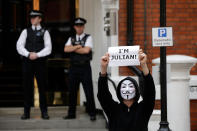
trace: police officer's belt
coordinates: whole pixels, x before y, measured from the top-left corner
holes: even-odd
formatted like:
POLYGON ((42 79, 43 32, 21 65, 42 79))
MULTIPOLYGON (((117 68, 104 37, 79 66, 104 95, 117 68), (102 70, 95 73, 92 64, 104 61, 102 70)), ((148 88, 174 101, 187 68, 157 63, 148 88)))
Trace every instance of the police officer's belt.
POLYGON ((82 66, 90 64, 90 61, 71 61, 71 66, 82 66))

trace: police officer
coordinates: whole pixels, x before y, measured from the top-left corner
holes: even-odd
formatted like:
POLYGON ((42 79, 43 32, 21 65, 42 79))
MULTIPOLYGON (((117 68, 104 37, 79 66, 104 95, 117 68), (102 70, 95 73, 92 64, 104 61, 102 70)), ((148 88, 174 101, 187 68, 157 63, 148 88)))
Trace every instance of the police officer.
POLYGON ((96 117, 95 104, 93 91, 92 74, 90 63, 90 62, 92 58, 92 46, 93 48, 92 37, 88 34, 84 33, 85 23, 86 25, 86 20, 83 18, 76 18, 74 22, 74 28, 76 32, 76 35, 70 37, 65 45, 64 51, 67 53, 70 53, 70 58, 71 62, 69 78, 69 106, 68 115, 62 118, 67 119, 72 119, 76 118, 76 112, 77 94, 79 87, 80 82, 82 82, 83 87, 85 94, 87 102, 87 110, 90 116, 90 120, 92 121, 96 120, 96 117))
POLYGON ((34 10, 33 9, 30 13, 30 19, 32 26, 23 30, 17 42, 17 49, 18 53, 22 56, 23 71, 23 75, 24 97, 24 113, 21 117, 21 119, 25 120, 30 118, 30 110, 33 100, 33 90, 34 76, 35 76, 37 81, 39 92, 39 98, 41 113, 41 117, 44 119, 49 119, 48 113, 47 112, 47 108, 45 92, 46 84, 46 63, 47 57, 51 52, 51 40, 49 32, 41 26, 42 16, 43 16, 42 12, 34 10))

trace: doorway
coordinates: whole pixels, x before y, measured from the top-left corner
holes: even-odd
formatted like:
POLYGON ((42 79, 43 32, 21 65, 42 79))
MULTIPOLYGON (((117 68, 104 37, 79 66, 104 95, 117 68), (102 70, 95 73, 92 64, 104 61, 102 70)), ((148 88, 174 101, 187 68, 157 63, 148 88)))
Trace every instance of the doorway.
POLYGON ((76 15, 76 4, 75 0, 36 0, 39 1, 40 9, 40 10, 44 12, 44 16, 43 25, 45 28, 49 30, 51 36, 52 42, 52 53, 49 57, 48 62, 48 86, 47 90, 48 96, 47 101, 48 99, 48 105, 52 106, 53 105, 68 105, 68 83, 69 61, 69 55, 64 53, 64 48, 65 44, 69 37, 71 35, 74 33, 74 29, 72 27, 72 22, 74 19, 76 15))
POLYGON ((75 0, 4 0, 0 2, 0 58, 0 107, 18 107, 23 106, 23 96, 21 58, 18 54, 16 50, 16 43, 23 29, 30 26, 29 17, 29 12, 33 9, 34 1, 38 2, 40 8, 44 13, 45 17, 44 18, 43 26, 49 30, 51 36, 53 47, 52 53, 49 57, 48 62, 48 80, 47 97, 47 101, 50 106, 57 105, 67 105, 67 87, 68 61, 68 57, 63 51, 64 45, 68 38, 73 32, 71 24, 72 20, 75 18, 76 10, 76 4, 75 0), (58 103, 58 97, 54 96, 54 92, 61 92, 56 96, 61 95, 62 102, 58 103), (55 104, 54 99, 57 99, 55 104))

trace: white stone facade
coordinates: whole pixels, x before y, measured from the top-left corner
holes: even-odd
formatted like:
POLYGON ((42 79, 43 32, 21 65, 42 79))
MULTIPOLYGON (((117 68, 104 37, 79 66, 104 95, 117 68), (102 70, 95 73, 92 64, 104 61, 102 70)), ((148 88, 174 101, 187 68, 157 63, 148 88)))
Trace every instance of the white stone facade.
MULTIPOLYGON (((119 4, 119 0, 80 0, 79 3, 79 16, 87 19, 86 32, 91 34, 93 38, 93 46, 94 44, 93 51, 93 59, 91 65, 92 63, 92 71, 94 87, 94 93, 95 97, 96 105, 97 108, 101 108, 96 96, 98 88, 97 89, 98 80, 100 69, 100 60, 101 56, 105 54, 106 51, 107 53, 107 48, 110 46, 118 46, 118 16, 119 4), (104 18, 105 17, 107 12, 117 15, 112 19, 116 22, 113 22, 113 29, 116 28, 116 32, 109 36, 107 36, 105 31, 104 30, 105 26, 106 27, 105 23, 104 18)), ((188 86, 189 87, 185 90, 190 94, 187 94, 189 99, 197 99, 197 76, 193 75, 195 76, 190 76, 190 81, 184 86, 188 86)), ((109 69, 109 74, 111 75, 111 79, 117 84, 120 80, 124 78, 124 76, 119 76, 119 71, 117 67, 114 67, 109 69)), ((82 105, 85 100, 85 96, 82 88, 80 88, 80 104, 82 105)), ((156 87, 156 99, 160 99, 160 88, 159 84, 157 84, 156 87)), ((176 79, 176 78, 181 75, 176 73, 173 77, 175 78, 168 79, 168 86, 173 85, 171 82, 172 79, 176 79)), ((111 84, 110 85, 110 90, 115 100, 117 100, 116 95, 114 94, 116 94, 111 84)), ((155 121, 158 124, 155 126, 151 126, 149 129, 152 131, 158 130, 158 127, 159 123, 155 121)), ((153 73, 153 77, 158 74, 157 73, 153 73)), ((172 89, 171 92, 175 92, 177 91, 172 89)), ((170 95, 168 99, 173 99, 170 95)), ((186 117, 188 118, 183 118, 188 120, 190 118, 186 117)), ((188 111, 188 108, 184 109, 188 111)), ((155 83, 160 83, 156 81, 155 83)), ((188 105, 188 101, 187 99, 187 103, 188 105)), ((171 124, 174 122, 170 123, 171 124)))

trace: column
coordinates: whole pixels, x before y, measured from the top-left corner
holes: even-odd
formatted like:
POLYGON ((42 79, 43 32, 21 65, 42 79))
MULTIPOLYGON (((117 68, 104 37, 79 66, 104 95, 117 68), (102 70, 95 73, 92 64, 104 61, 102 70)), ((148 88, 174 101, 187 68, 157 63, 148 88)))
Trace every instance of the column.
MULTIPOLYGON (((181 55, 171 55, 167 56, 167 64, 170 64, 170 75, 168 74, 169 78, 170 76, 170 82, 166 84, 168 85, 167 90, 167 109, 169 126, 172 131, 190 131, 190 108, 189 89, 190 71, 193 66, 197 63, 197 59, 189 56, 181 55)), ((160 64, 160 58, 158 58, 153 60, 153 64, 154 63, 158 65, 160 64)))

